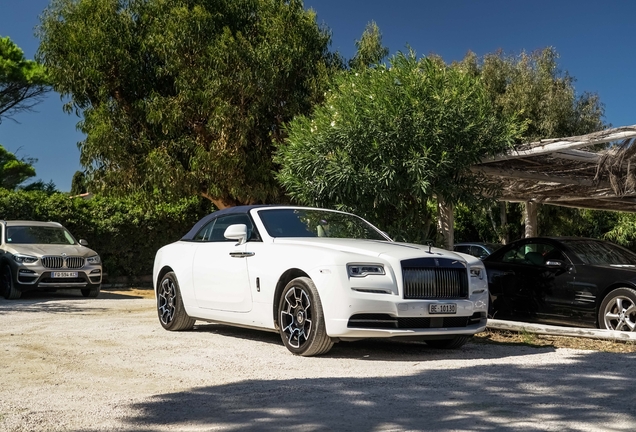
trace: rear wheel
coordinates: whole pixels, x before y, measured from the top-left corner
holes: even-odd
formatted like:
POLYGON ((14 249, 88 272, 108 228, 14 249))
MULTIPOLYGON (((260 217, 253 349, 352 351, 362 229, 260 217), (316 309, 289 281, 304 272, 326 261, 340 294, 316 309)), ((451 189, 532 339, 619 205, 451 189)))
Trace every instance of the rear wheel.
POLYGON ((91 298, 97 298, 99 295, 101 286, 99 286, 95 288, 85 289, 81 289, 81 292, 84 297, 91 298))
POLYGON ((1 277, 3 296, 7 299, 18 299, 21 295, 21 291, 17 290, 13 281, 11 267, 7 264, 5 264, 2 269, 2 273, 1 277))
POLYGON ((426 344, 433 348, 440 349, 456 349, 461 347, 470 340, 470 336, 456 336, 456 337, 448 339, 425 340, 426 344))
POLYGON ((193 328, 195 320, 186 314, 176 276, 174 272, 168 272, 161 280, 157 289, 157 306, 158 316, 161 324, 166 330, 177 331, 189 330, 193 328))
POLYGON ((333 346, 333 342, 326 332, 322 305, 316 288, 312 280, 306 277, 300 277, 289 282, 283 291, 279 304, 279 330, 283 344, 294 354, 304 356, 317 356, 328 352, 333 346))
POLYGON ((629 288, 619 288, 610 292, 604 299, 599 308, 598 318, 599 328, 604 329, 623 331, 636 331, 636 290, 629 288))

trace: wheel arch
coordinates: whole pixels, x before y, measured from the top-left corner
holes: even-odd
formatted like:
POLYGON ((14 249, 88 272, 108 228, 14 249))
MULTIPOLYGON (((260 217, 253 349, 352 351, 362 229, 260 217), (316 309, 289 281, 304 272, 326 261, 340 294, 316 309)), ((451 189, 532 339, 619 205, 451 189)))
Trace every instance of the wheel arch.
POLYGON ((171 267, 166 265, 159 272, 157 278, 155 282, 155 293, 156 291, 158 286, 162 279, 166 274, 170 272, 174 272, 174 271, 171 267))
POLYGON ((296 268, 292 268, 284 272, 280 277, 276 285, 273 300, 273 310, 272 310, 274 325, 276 330, 280 329, 279 328, 278 315, 278 309, 280 298, 285 287, 290 281, 296 278, 301 277, 310 277, 307 273, 300 269, 296 268))

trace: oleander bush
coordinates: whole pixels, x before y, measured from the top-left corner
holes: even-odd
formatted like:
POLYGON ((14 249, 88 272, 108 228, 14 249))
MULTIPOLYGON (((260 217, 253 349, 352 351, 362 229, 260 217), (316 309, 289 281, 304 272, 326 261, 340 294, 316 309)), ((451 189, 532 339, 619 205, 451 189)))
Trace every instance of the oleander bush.
POLYGON ((116 199, 97 196, 87 200, 77 197, 72 199, 68 194, 60 193, 49 194, 39 191, 16 191, 0 190, 0 218, 7 220, 35 220, 60 222, 78 239, 83 238, 89 242, 89 246, 100 254, 107 278, 126 276, 132 281, 151 274, 155 253, 159 248, 180 238, 203 216, 214 210, 209 203, 198 198, 183 199, 174 204, 157 204, 153 206, 143 206, 133 199, 116 199))

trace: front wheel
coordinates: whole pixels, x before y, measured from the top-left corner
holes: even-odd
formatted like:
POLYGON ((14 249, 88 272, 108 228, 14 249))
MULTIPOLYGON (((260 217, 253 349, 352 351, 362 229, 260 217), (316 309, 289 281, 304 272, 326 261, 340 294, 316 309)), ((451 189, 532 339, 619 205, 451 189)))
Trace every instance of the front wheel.
POLYGON ((456 349, 461 347, 470 340, 470 336, 458 336, 449 339, 445 339, 425 340, 426 344, 433 348, 440 349, 456 349))
POLYGON ((163 276, 157 289, 157 306, 158 316, 161 324, 164 329, 172 331, 178 331, 189 330, 193 328, 195 320, 186 314, 176 276, 174 272, 169 272, 163 276))
POLYGON ((100 286, 95 287, 97 288, 93 288, 81 289, 81 294, 82 292, 83 297, 92 298, 96 298, 99 296, 100 292, 100 286))
POLYGON ((21 295, 21 291, 17 290, 13 281, 11 268, 8 264, 4 264, 2 271, 2 276, 1 276, 3 296, 7 299, 13 300, 14 299, 19 299, 21 295))
POLYGON ((623 331, 636 331, 636 290, 629 288, 619 288, 610 292, 603 300, 599 308, 598 319, 599 327, 603 329, 623 331))
POLYGON ((316 288, 312 280, 306 277, 300 277, 289 282, 283 291, 279 304, 279 330, 283 344, 294 354, 304 356, 314 356, 326 353, 333 347, 333 342, 326 332, 321 301, 316 288))

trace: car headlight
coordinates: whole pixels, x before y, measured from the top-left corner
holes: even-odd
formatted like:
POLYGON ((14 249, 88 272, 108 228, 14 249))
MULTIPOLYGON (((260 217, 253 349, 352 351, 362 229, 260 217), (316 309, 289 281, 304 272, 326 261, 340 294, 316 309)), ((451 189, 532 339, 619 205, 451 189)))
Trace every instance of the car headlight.
POLYGON ((348 275, 351 277, 364 277, 370 275, 384 275, 385 273, 384 267, 382 265, 372 264, 348 264, 347 267, 348 275))
POLYGON ((16 254, 12 256, 14 260, 19 263, 27 263, 27 264, 31 263, 35 263, 38 259, 37 257, 28 255, 18 254, 16 254))
POLYGON ((482 280, 484 279, 485 269, 482 267, 471 267, 470 270, 470 276, 472 277, 476 277, 482 280))
POLYGON ((101 264, 101 260, 99 256, 97 255, 89 257, 88 256, 87 261, 88 263, 94 265, 101 264))

